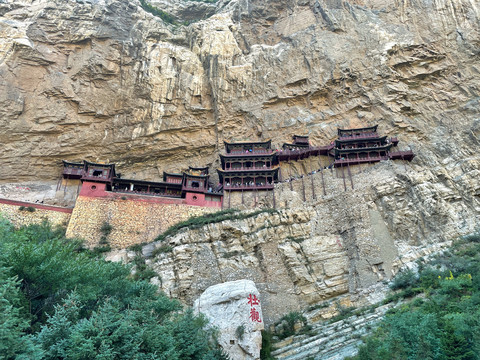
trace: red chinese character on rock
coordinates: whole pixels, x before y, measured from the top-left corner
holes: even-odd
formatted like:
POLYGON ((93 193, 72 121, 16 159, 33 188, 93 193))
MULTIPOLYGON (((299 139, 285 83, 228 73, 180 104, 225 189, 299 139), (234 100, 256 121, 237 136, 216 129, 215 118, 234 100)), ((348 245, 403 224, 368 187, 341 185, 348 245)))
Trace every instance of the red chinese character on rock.
POLYGON ((252 306, 250 313, 250 318, 253 322, 257 322, 261 323, 262 322, 258 311, 254 308, 252 306))
POLYGON ((250 306, 259 305, 259 300, 256 296, 256 295, 249 294, 248 298, 246 299, 248 299, 248 303, 250 306))

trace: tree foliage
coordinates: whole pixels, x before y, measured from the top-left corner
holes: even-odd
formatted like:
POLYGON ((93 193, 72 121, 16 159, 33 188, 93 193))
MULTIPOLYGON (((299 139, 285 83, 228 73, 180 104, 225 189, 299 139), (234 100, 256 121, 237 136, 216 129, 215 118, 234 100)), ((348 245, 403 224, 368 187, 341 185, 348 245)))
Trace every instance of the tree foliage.
POLYGON ((212 330, 207 330, 207 322, 203 317, 194 315, 191 310, 185 310, 178 302, 158 293, 158 289, 147 282, 133 279, 129 268, 120 264, 107 262, 81 247, 78 242, 66 240, 62 231, 53 228, 47 223, 23 228, 16 230, 5 220, 0 219, 0 360, 19 359, 75 359, 79 360, 150 359, 180 360, 187 359, 226 359, 225 355, 217 347, 212 330))

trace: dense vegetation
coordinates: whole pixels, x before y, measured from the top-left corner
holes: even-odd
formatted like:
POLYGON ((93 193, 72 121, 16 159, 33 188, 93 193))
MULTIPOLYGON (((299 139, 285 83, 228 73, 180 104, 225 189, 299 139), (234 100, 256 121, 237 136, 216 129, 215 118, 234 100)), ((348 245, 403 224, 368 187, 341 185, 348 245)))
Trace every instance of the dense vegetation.
POLYGON ((53 229, 46 223, 16 230, 6 221, 0 218, 0 360, 19 359, 74 359, 81 360, 103 359, 166 359, 227 359, 214 343, 212 331, 205 329, 206 321, 201 317, 195 316, 191 310, 182 310, 181 304, 157 293, 157 288, 145 281, 132 279, 130 269, 120 264, 107 262, 93 253, 82 248, 79 242, 66 240, 62 230, 53 229))
POLYGON ((395 359, 470 360, 480 359, 480 235, 473 235, 456 242, 450 251, 443 254, 427 264, 419 263, 419 272, 408 271, 399 274, 391 286, 397 293, 391 296, 387 301, 400 298, 412 298, 412 300, 390 311, 373 334, 365 339, 365 344, 360 348, 359 354, 352 359, 360 360, 395 359))
POLYGON ((252 212, 242 212, 237 209, 227 209, 195 217, 192 217, 182 222, 177 223, 173 225, 155 239, 157 241, 163 241, 169 236, 171 236, 183 229, 197 229, 209 224, 217 223, 229 220, 243 220, 248 218, 255 217, 263 213, 272 214, 279 213, 275 209, 268 208, 264 209, 260 209, 252 212))
POLYGON ((177 24, 174 17, 166 12, 152 5, 148 2, 145 0, 139 0, 142 8, 146 11, 154 15, 155 16, 159 17, 164 21, 171 24, 177 24))

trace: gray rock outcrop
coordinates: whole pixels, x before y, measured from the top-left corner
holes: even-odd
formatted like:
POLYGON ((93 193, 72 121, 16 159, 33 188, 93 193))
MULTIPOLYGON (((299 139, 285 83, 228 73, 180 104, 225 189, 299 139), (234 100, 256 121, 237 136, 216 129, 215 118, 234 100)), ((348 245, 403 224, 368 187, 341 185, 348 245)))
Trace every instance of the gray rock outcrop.
POLYGON ((264 327, 262 312, 259 293, 253 281, 247 280, 238 280, 219 284, 207 288, 203 294, 195 301, 194 308, 197 312, 203 313, 210 321, 211 326, 218 328, 219 332, 219 344, 228 354, 232 359, 239 360, 256 360, 260 358, 260 352, 262 341, 261 331, 264 327))

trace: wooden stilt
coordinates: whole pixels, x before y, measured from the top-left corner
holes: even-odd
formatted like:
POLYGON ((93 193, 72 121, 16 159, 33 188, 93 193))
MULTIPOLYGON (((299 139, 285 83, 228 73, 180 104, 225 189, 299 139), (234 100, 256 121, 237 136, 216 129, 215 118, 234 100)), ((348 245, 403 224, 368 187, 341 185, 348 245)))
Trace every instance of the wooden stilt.
POLYGON ((315 190, 314 182, 314 178, 313 174, 314 176, 313 172, 310 176, 311 177, 312 193, 312 198, 315 199, 316 199, 315 190))
MULTIPOLYGON (((293 182, 292 184, 293 180, 291 174, 291 173, 292 172, 288 171, 289 180, 290 184, 290 190, 293 191, 293 182)), ((289 163, 288 163, 289 165, 291 164, 289 163)))
POLYGON ((325 197, 326 194, 326 191, 324 179, 323 168, 322 166, 321 171, 321 177, 323 189, 323 193, 325 197))
POLYGON ((81 181, 77 187, 77 190, 76 195, 78 198, 79 192, 82 184, 81 181))
POLYGON ((229 198, 228 208, 231 208, 231 191, 228 192, 229 198))
POLYGON ((276 202, 275 195, 275 191, 274 187, 272 191, 273 199, 273 208, 276 209, 276 202))
POLYGON ((59 181, 57 183, 56 191, 58 191, 61 187, 61 185, 63 177, 60 177, 59 181))
POLYGON ((342 171, 342 175, 344 186, 344 191, 348 190, 347 189, 346 186, 346 182, 345 177, 343 164, 341 167, 342 171))
POLYGON ((254 192, 254 207, 257 207, 257 189, 255 189, 254 192))
POLYGON ((354 189, 353 180, 349 165, 348 164, 347 162, 347 170, 350 178, 352 189, 354 189))
POLYGON ((241 195, 242 205, 244 204, 244 193, 243 188, 241 191, 241 195))
POLYGON ((406 163, 404 157, 403 153, 401 153, 402 162, 404 166, 405 171, 407 171, 406 163))
POLYGON ((303 199, 304 203, 306 201, 306 197, 305 188, 304 178, 303 177, 301 178, 302 184, 303 199))

